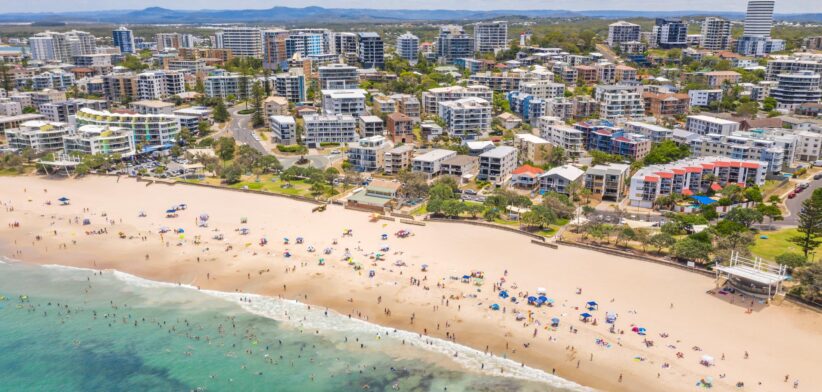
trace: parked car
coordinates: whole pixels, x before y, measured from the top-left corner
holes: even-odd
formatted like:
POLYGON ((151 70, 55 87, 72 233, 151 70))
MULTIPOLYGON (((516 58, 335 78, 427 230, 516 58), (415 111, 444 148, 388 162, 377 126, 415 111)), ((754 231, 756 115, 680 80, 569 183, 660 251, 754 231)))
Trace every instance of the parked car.
POLYGON ((816 160, 813 164, 813 166, 818 167, 822 167, 822 160, 816 160))
POLYGON ((792 199, 796 197, 796 193, 794 192, 790 192, 792 193, 789 193, 787 197, 789 198, 787 199, 792 199))
POLYGON ((799 185, 800 188, 804 190, 805 189, 806 189, 811 185, 808 183, 803 183, 799 185))
POLYGON ((818 180, 822 179, 822 173, 814 175, 813 179, 816 180, 818 180))

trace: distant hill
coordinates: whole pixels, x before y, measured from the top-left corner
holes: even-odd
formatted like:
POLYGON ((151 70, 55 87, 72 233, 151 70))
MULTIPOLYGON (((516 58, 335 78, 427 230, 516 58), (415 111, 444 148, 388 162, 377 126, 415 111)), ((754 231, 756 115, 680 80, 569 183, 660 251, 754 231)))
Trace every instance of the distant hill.
MULTIPOLYGON (((439 21, 482 20, 508 16, 517 16, 541 18, 589 17, 611 19, 635 17, 683 17, 709 15, 737 19, 744 19, 744 13, 738 12, 692 11, 655 11, 609 10, 576 11, 558 10, 495 10, 483 11, 461 10, 411 10, 351 9, 312 7, 299 8, 285 7, 275 7, 268 9, 224 10, 175 10, 158 7, 152 7, 140 10, 112 10, 87 12, 37 13, 8 13, 0 14, 0 23, 23 22, 83 22, 149 24, 178 24, 237 23, 277 23, 290 24, 323 22, 328 23, 350 22, 381 23, 412 21, 439 21)), ((775 15, 778 20, 822 22, 822 14, 791 14, 775 15)))

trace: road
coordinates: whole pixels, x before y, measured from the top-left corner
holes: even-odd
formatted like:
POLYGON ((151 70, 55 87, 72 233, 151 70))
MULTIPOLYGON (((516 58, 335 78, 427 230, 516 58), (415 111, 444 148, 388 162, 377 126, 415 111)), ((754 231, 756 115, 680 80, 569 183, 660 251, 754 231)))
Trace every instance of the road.
POLYGON ((598 52, 602 54, 607 60, 615 64, 619 64, 619 57, 607 45, 603 44, 596 44, 596 48, 598 52))
POLYGON ((798 226, 798 215, 801 209, 802 202, 810 197, 813 192, 813 190, 822 186, 822 179, 818 180, 814 180, 811 178, 810 180, 802 181, 800 182, 808 182, 811 184, 809 188, 798 194, 792 199, 786 199, 785 204, 790 212, 790 216, 785 216, 783 221, 776 223, 780 226, 798 226))
MULTIPOLYGON (((285 156, 275 154, 265 146, 265 144, 259 139, 251 125, 251 114, 243 115, 238 112, 246 108, 241 105, 228 109, 231 115, 231 119, 228 128, 235 140, 240 143, 246 144, 263 154, 268 155, 275 155, 285 168, 292 166, 299 160, 299 156, 285 156)), ((304 156, 309 162, 308 165, 318 168, 323 169, 330 166, 333 162, 342 159, 342 154, 336 155, 309 154, 304 156)))

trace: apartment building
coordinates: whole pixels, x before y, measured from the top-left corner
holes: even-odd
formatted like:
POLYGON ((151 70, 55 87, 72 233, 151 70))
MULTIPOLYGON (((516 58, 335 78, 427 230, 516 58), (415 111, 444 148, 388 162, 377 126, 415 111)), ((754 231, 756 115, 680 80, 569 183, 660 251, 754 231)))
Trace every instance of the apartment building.
POLYGON ((767 64, 766 71, 766 80, 771 81, 778 81, 778 76, 782 74, 793 74, 802 71, 811 71, 817 74, 822 74, 822 56, 798 56, 794 57, 778 57, 770 59, 767 64))
POLYGON ((402 146, 395 147, 385 152, 384 163, 384 173, 389 174, 396 174, 403 170, 408 169, 411 165, 412 157, 414 149, 412 145, 400 145, 402 146))
POLYGON ((625 130, 636 134, 640 134, 648 138, 653 143, 659 143, 665 140, 672 139, 673 135, 673 130, 658 125, 641 122, 625 122, 624 124, 625 130))
POLYGON ((653 165, 640 169, 630 179, 629 202, 631 206, 643 208, 652 208, 659 197, 674 194, 682 194, 688 196, 707 192, 711 190, 716 191, 729 184, 742 184, 743 186, 764 185, 766 176, 766 163, 753 160, 741 160, 718 157, 703 157, 692 159, 687 159, 663 165, 653 165))
POLYGON ((422 107, 425 114, 435 114, 439 112, 439 102, 460 100, 464 98, 477 97, 489 102, 492 100, 493 94, 492 90, 485 86, 475 85, 470 85, 466 87, 456 86, 433 88, 422 93, 422 107))
POLYGON ((421 116, 421 105, 419 100, 414 95, 408 94, 393 94, 389 96, 396 104, 396 111, 406 115, 407 116, 418 120, 421 116))
POLYGON ((636 24, 631 23, 624 21, 619 21, 609 25, 607 41, 608 46, 613 48, 624 42, 635 42, 640 41, 641 26, 636 24))
POLYGON ((399 57, 408 61, 412 64, 416 64, 418 57, 420 39, 409 32, 404 33, 397 38, 396 48, 396 52, 399 57))
POLYGON ((475 51, 482 53, 494 53, 500 50, 507 49, 508 45, 507 32, 508 34, 508 25, 506 21, 493 21, 489 22, 479 22, 474 25, 474 33, 475 51))
POLYGON ((651 140, 643 135, 630 133, 620 130, 615 130, 607 128, 599 128, 589 133, 587 140, 587 149, 591 151, 595 150, 605 152, 609 154, 621 156, 633 161, 640 160, 646 156, 650 151, 652 144, 651 140))
POLYGON ((36 120, 23 122, 18 128, 5 130, 5 135, 10 148, 21 151, 26 149, 30 149, 35 153, 42 153, 52 151, 57 151, 63 149, 63 137, 69 134, 70 130, 69 125, 65 123, 36 120))
POLYGON ((272 133, 272 142, 285 145, 293 145, 297 144, 297 126, 294 117, 286 115, 273 115, 269 117, 269 126, 272 133))
POLYGON ((335 114, 342 114, 355 116, 359 116, 366 113, 365 95, 368 93, 361 89, 352 89, 338 90, 324 89, 322 92, 322 102, 323 112, 330 115, 335 114))
POLYGON ((599 102, 599 109, 600 117, 611 121, 624 120, 639 119, 644 116, 644 101, 641 94, 638 92, 627 90, 617 89, 619 90, 607 90, 602 93, 599 102))
POLYGON ((517 165, 517 149, 509 146, 500 146, 479 155, 479 172, 477 175, 477 179, 491 182, 497 184, 502 184, 508 181, 517 165))
POLYGON ((113 45, 119 49, 121 53, 136 53, 136 46, 134 37, 133 32, 125 27, 122 26, 117 29, 112 31, 113 45))
POLYGON ((384 166, 385 153, 392 148, 392 144, 386 140, 386 138, 380 135, 377 135, 363 138, 356 142, 348 143, 347 157, 349 162, 356 171, 363 172, 372 172, 382 169, 384 166))
POLYGON ((544 116, 538 120, 540 132, 540 136, 555 145, 563 148, 570 157, 580 157, 584 152, 585 140, 583 132, 565 124, 564 122, 557 118, 544 116))
POLYGON ((221 32, 221 44, 217 47, 231 50, 234 56, 252 57, 261 59, 263 54, 262 33, 261 29, 250 27, 239 27, 224 28, 221 32))
POLYGON ((163 114, 171 115, 174 111, 175 105, 174 103, 155 100, 141 100, 139 101, 135 101, 129 104, 130 108, 139 114, 152 114, 156 115, 163 114))
POLYGON ((644 104, 645 113, 657 117, 670 117, 687 114, 690 107, 690 98, 689 94, 675 93, 663 93, 647 91, 642 93, 644 104))
POLYGON ((343 114, 327 115, 304 115, 305 131, 304 139, 307 146, 318 147, 323 143, 347 143, 359 141, 359 136, 357 133, 357 119, 351 115, 343 114))
POLYGON ((778 86, 771 90, 770 94, 777 102, 777 108, 792 110, 804 103, 818 103, 822 98, 822 76, 818 73, 808 70, 804 70, 789 74, 780 74, 777 76, 778 86))
POLYGON ((204 92, 207 97, 218 97, 226 100, 231 95, 237 99, 244 99, 251 96, 253 87, 253 80, 249 77, 234 73, 227 73, 223 74, 209 76, 204 79, 204 92))
POLYGON ((12 101, 7 98, 0 98, 0 116, 17 116, 22 114, 22 105, 18 102, 12 101))
POLYGON ((706 17, 702 23, 700 47, 709 50, 726 50, 730 48, 731 44, 731 22, 727 19, 716 17, 706 17))
POLYGON ((155 33, 156 51, 162 52, 175 49, 179 49, 181 46, 181 35, 177 33, 155 33))
POLYGON ((722 100, 724 94, 722 89, 703 89, 701 90, 689 90, 688 95, 690 99, 690 105, 693 106, 703 107, 707 107, 713 102, 718 102, 722 100))
POLYGON ((430 179, 430 178, 441 174, 441 166, 442 162, 457 155, 456 151, 441 149, 433 149, 428 152, 413 158, 411 164, 411 171, 414 172, 422 173, 430 179))
POLYGON ((410 117, 398 112, 390 113, 386 118, 386 122, 387 132, 392 141, 396 143, 409 143, 414 142, 415 137, 413 131, 413 119, 410 117))
POLYGON ((793 133, 797 138, 797 144, 795 152, 795 159, 806 162, 813 162, 820 159, 822 156, 822 133, 807 131, 801 131, 793 133))
POLYGON ((590 190, 593 197, 601 200, 618 201, 621 199, 625 191, 625 185, 626 179, 630 171, 630 166, 626 164, 619 164, 611 163, 611 164, 591 166, 585 173, 584 182, 584 187, 590 190))
POLYGON ((78 128, 75 131, 63 136, 63 148, 65 152, 69 154, 76 153, 93 155, 98 154, 106 155, 117 154, 124 158, 132 156, 136 154, 136 144, 134 138, 134 133, 128 129, 116 127, 107 127, 96 125, 85 125, 78 128))
POLYGON ((565 85, 562 83, 557 83, 550 80, 535 80, 533 81, 521 82, 519 91, 522 93, 531 95, 543 99, 560 98, 564 97, 565 89, 565 85))
POLYGON ((710 72, 706 72, 703 74, 706 78, 707 85, 715 88, 719 87, 723 87, 726 83, 732 85, 739 83, 742 75, 734 71, 712 71, 710 72))
POLYGON ((375 113, 382 114, 388 114, 392 113, 396 111, 396 101, 392 98, 385 95, 380 94, 372 97, 372 109, 375 113))
POLYGON ((700 135, 715 134, 724 135, 729 135, 739 130, 739 123, 737 122, 704 115, 692 115, 687 117, 685 130, 700 135))
POLYGON ((693 156, 719 156, 733 159, 754 160, 767 163, 767 169, 776 176, 786 168, 793 166, 798 139, 795 135, 767 135, 763 133, 743 132, 737 132, 729 136, 717 135, 704 135, 690 142, 690 146, 693 156))
POLYGON ((306 101, 306 93, 305 76, 299 72, 289 72, 277 74, 275 81, 275 91, 276 95, 284 97, 291 103, 300 103, 306 101))
POLYGON ((481 135, 487 133, 491 129, 492 109, 490 103, 485 99, 474 97, 470 97, 452 101, 439 102, 439 115, 444 121, 449 134, 465 140, 475 140, 481 135))
POLYGON ((263 102, 264 114, 267 120, 272 116, 277 115, 284 116, 289 114, 289 103, 287 99, 283 97, 277 96, 271 96, 266 98, 263 102))
POLYGON ((364 68, 375 68, 380 69, 384 68, 384 44, 379 34, 372 32, 362 32, 358 34, 358 55, 360 64, 364 68))
POLYGON ((170 115, 150 115, 123 113, 113 113, 106 111, 100 111, 82 107, 75 115, 75 122, 77 126, 90 125, 96 125, 108 128, 124 128, 133 131, 135 144, 150 148, 170 147, 176 142, 180 131, 180 125, 177 117, 170 115))
POLYGON ((473 57, 475 46, 475 41, 474 37, 467 35, 461 26, 450 25, 448 26, 442 26, 436 41, 436 55, 439 60, 446 64, 453 64, 456 59, 467 58, 473 57))
POLYGON ((546 100, 518 91, 510 91, 507 95, 508 100, 511 111, 519 115, 522 119, 522 121, 531 122, 536 122, 538 118, 546 115, 546 100))
POLYGON ((40 106, 40 111, 49 121, 56 122, 70 122, 70 117, 77 113, 82 108, 90 108, 96 110, 107 110, 109 107, 107 100, 77 99, 73 99, 64 101, 47 103, 40 106))
POLYGON ((329 64, 331 65, 321 66, 318 68, 319 80, 320 89, 356 89, 359 85, 359 79, 356 67, 343 64, 329 64))
POLYGON ((479 158, 475 156, 463 155, 455 155, 441 162, 440 173, 443 175, 448 175, 460 178, 460 182, 468 180, 476 175, 479 169, 479 158))
POLYGON ((550 157, 554 146, 549 141, 539 136, 528 133, 514 134, 514 144, 518 151, 520 160, 534 163, 535 164, 541 164, 546 162, 550 157))
POLYGON ((514 90, 519 90, 521 81, 527 81, 532 80, 535 78, 526 77, 522 72, 513 72, 505 71, 501 73, 494 73, 489 71, 472 74, 469 78, 469 84, 476 85, 486 86, 492 90, 502 92, 506 92, 514 90))

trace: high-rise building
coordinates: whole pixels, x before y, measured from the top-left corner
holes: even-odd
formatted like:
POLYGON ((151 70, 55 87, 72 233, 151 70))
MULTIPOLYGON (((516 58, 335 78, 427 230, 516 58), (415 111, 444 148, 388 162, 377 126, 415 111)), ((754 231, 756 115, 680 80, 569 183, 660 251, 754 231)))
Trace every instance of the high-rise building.
POLYGON ((262 58, 263 51, 262 40, 262 32, 259 28, 243 27, 233 27, 223 29, 221 36, 221 48, 230 49, 235 56, 240 56, 262 58))
POLYGON ((752 0, 748 2, 747 11, 744 24, 744 30, 743 35, 747 36, 770 37, 771 30, 773 23, 773 14, 775 1, 771 0, 752 0))
POLYGON ((309 32, 300 32, 296 33, 293 33, 285 39, 285 49, 286 59, 291 59, 295 54, 299 54, 303 58, 322 55, 324 53, 324 39, 322 34, 309 32))
POLYGON ((375 32, 362 32, 358 34, 358 54, 359 60, 363 68, 384 68, 384 44, 380 36, 375 32))
POLYGON ((822 97, 822 91, 820 88, 820 74, 814 72, 809 70, 805 70, 790 74, 781 74, 777 76, 778 83, 778 87, 771 90, 771 97, 775 98, 778 104, 777 107, 781 109, 792 109, 803 103, 810 102, 814 102, 818 103, 822 97))
POLYGON ((267 30, 263 31, 263 66, 269 69, 277 69, 277 67, 284 68, 283 64, 288 60, 286 53, 286 40, 290 34, 287 30, 276 29, 278 30, 267 30))
POLYGON ((343 64, 330 64, 330 65, 318 67, 320 89, 351 89, 358 88, 359 84, 359 79, 356 67, 343 64))
POLYGON ((46 31, 29 38, 29 45, 32 56, 35 60, 57 60, 68 63, 72 62, 75 56, 87 55, 96 53, 96 42, 95 37, 87 32, 74 30, 66 32, 56 32, 46 31))
POLYGON ((112 35, 114 47, 115 46, 119 48, 121 53, 136 53, 136 47, 133 32, 122 25, 119 29, 113 30, 112 35))
POLYGON ((180 34, 174 33, 159 33, 155 35, 156 47, 157 51, 165 51, 171 49, 177 49, 181 47, 181 39, 180 34))
POLYGON ((419 48, 419 38, 409 32, 405 33, 397 38, 396 50, 399 57, 409 61, 409 62, 413 63, 417 61, 419 48))
POLYGON ((636 42, 640 40, 641 27, 642 26, 624 21, 618 21, 618 22, 610 24, 609 27, 607 42, 610 47, 618 46, 620 43, 627 42, 636 42))
POLYGON ((437 57, 446 64, 452 64, 456 59, 473 57, 475 46, 473 37, 466 34, 462 26, 450 25, 440 27, 440 33, 437 39, 437 57))
POLYGON ((705 49, 712 50, 725 50, 729 48, 731 40, 731 22, 726 19, 714 17, 707 17, 703 22, 701 32, 702 39, 700 46, 705 49))
POLYGON ((508 25, 506 21, 494 21, 490 22, 480 22, 474 25, 474 31, 475 51, 482 53, 493 53, 498 50, 505 49, 508 47, 507 35, 508 31, 508 25))
POLYGON ((687 47, 687 26, 679 19, 675 19, 657 18, 653 30, 653 35, 655 39, 656 46, 663 49, 679 48, 683 48, 687 47))

